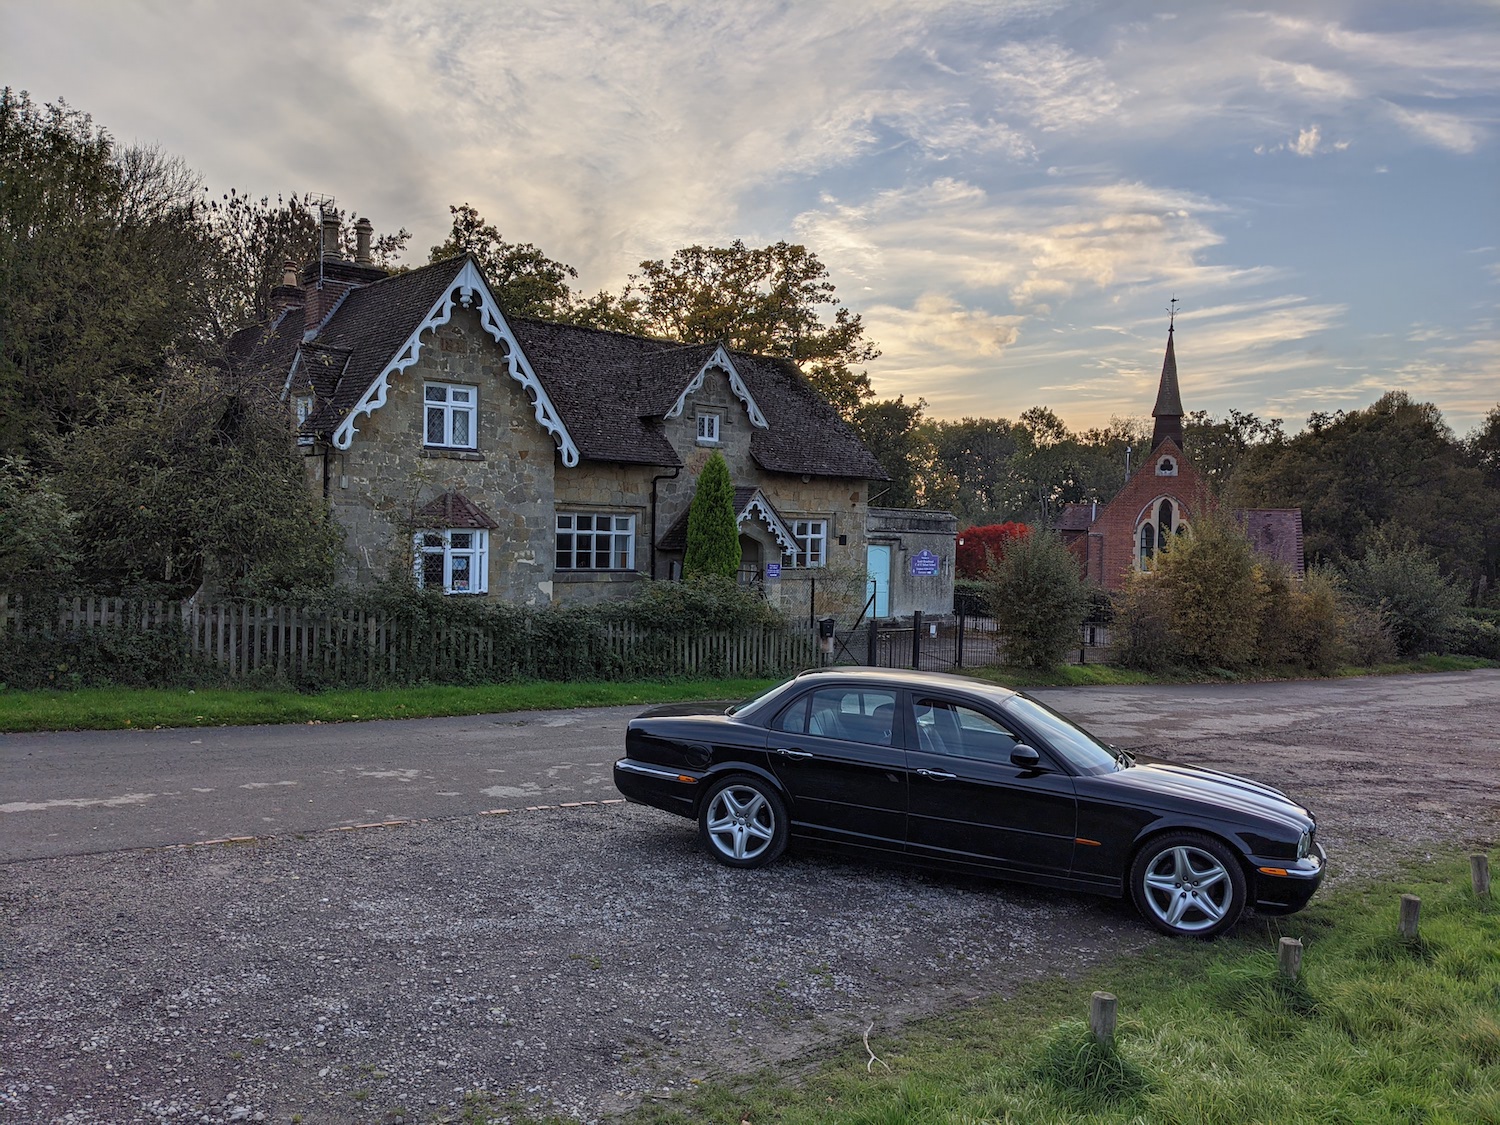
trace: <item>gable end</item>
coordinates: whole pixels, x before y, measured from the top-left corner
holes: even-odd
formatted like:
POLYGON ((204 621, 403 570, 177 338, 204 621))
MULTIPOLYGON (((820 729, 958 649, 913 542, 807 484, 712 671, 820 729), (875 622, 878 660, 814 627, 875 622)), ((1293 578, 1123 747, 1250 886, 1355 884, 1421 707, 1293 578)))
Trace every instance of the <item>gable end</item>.
POLYGON ((672 407, 664 414, 667 419, 681 416, 689 395, 703 386, 708 370, 715 368, 722 370, 727 376, 731 390, 744 405, 753 426, 760 429, 769 429, 767 422, 724 347, 720 345, 683 390, 672 407))
POLYGON ((342 451, 349 448, 357 431, 356 421, 362 415, 370 415, 385 404, 389 391, 389 379, 417 362, 423 348, 422 335, 449 322, 456 306, 477 309, 482 328, 502 347, 510 375, 525 390, 533 404, 536 420, 555 440, 564 465, 575 468, 580 459, 578 448, 500 311, 498 304, 474 263, 469 259, 412 334, 352 408, 333 434, 333 445, 342 451))

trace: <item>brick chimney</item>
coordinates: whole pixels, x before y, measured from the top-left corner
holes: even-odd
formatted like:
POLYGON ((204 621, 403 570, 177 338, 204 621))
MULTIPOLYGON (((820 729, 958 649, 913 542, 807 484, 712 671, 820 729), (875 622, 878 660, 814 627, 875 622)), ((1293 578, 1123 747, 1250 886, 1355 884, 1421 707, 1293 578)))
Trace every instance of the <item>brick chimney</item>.
POLYGON ((273 315, 278 315, 288 309, 301 306, 305 303, 305 294, 298 281, 298 275, 295 263, 288 259, 284 264, 282 283, 271 290, 270 303, 273 315))
POLYGON ((300 280, 305 297, 304 335, 310 340, 349 291, 386 277, 387 271, 373 265, 370 248, 374 228, 367 219, 360 219, 355 225, 358 253, 356 260, 351 262, 344 257, 339 213, 330 207, 320 210, 320 256, 303 267, 300 280))

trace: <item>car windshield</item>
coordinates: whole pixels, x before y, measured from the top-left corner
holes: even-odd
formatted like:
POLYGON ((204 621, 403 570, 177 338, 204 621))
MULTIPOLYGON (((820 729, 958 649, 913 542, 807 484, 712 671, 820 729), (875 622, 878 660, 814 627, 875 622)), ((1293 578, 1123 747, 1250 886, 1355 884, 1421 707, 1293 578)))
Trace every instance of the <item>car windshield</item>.
POLYGON ((1005 709, 1046 741, 1048 747, 1079 772, 1095 774, 1115 771, 1124 767, 1129 761, 1122 753, 1113 750, 1083 729, 1049 708, 1027 697, 1017 695, 1008 702, 1005 709))

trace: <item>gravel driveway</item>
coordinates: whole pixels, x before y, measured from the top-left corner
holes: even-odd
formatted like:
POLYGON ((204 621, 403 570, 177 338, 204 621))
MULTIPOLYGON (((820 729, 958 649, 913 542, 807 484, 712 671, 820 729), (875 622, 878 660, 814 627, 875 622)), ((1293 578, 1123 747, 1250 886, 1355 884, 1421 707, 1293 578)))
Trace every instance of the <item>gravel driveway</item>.
MULTIPOLYGON (((0 870, 0 1120, 20 1122, 242 1121, 415 1122, 448 1116, 475 1090, 590 1121, 709 1076, 857 1042, 873 1023, 872 1044, 911 1017, 1161 941, 1121 904, 794 853, 765 872, 736 872, 713 863, 699 849, 692 824, 656 811, 607 802, 204 846, 153 849, 12 863, 0 870)), ((1319 812, 1334 877, 1372 874, 1423 850, 1461 853, 1494 840, 1500 776, 1500 702, 1445 709, 1440 699, 1405 721, 1299 716, 1287 731, 1236 739, 1228 728, 1173 743, 1172 756, 1280 781, 1319 812)))

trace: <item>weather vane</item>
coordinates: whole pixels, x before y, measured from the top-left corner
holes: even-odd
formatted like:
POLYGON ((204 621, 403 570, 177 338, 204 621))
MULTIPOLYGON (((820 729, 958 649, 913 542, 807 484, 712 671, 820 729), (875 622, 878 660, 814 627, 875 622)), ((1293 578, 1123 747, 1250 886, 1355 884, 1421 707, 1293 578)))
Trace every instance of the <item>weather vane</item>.
POLYGON ((1169 304, 1169 332, 1173 329, 1175 322, 1175 310, 1176 306, 1179 302, 1174 293, 1169 304))

